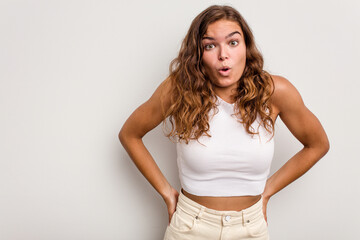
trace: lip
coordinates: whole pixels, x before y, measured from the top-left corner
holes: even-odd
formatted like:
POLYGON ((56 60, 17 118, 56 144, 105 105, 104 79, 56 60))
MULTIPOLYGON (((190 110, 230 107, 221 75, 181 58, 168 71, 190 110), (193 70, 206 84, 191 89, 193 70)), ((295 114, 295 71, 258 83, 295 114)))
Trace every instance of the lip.
POLYGON ((223 76, 229 76, 231 69, 230 67, 225 66, 219 69, 218 70, 219 74, 223 76), (225 71, 221 69, 223 69, 226 68, 228 69, 225 71))
POLYGON ((228 66, 226 65, 221 66, 219 69, 218 67, 218 71, 219 71, 225 68, 232 69, 228 66))

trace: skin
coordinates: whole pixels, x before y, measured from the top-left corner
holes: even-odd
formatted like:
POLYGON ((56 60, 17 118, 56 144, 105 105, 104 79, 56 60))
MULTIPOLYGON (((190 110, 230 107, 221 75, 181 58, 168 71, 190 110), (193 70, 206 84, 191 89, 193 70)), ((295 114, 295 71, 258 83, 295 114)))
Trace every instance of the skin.
POLYGON ((209 25, 207 31, 203 37, 202 42, 204 49, 202 58, 205 69, 213 85, 213 89, 217 95, 229 103, 235 102, 229 97, 235 93, 237 83, 244 71, 246 62, 246 47, 242 30, 236 22, 225 20, 219 20, 209 25), (227 66, 231 68, 229 71, 229 76, 222 76, 217 70, 223 66, 227 66))
MULTIPOLYGON (((272 75, 275 89, 270 101, 273 112, 271 116, 275 123, 278 115, 296 139, 303 143, 303 148, 292 157, 276 172, 268 178, 263 194, 263 212, 267 223, 267 203, 272 196, 287 186, 306 172, 329 151, 329 142, 326 134, 321 124, 314 114, 306 107, 297 89, 284 77, 272 75)), ((168 77, 157 88, 150 98, 136 109, 125 122, 119 133, 119 139, 123 146, 138 169, 162 197, 168 209, 169 223, 176 208, 179 194, 169 183, 164 176, 142 141, 143 136, 161 123, 165 119, 159 106, 163 104, 165 110, 171 106, 169 91, 171 87, 168 77)), ((246 61, 246 48, 241 28, 237 23, 225 20, 220 20, 209 25, 205 36, 214 38, 215 40, 203 39, 203 45, 213 44, 203 52, 203 63, 213 85, 216 94, 229 103, 233 102, 232 95, 235 89, 237 81, 243 73, 246 61), (229 65, 231 69, 228 76, 222 76, 218 73, 218 69, 223 64, 229 65), (228 38, 224 38, 235 31, 239 32, 228 38)), ((186 196, 206 206, 219 210, 240 210, 250 206, 258 201, 261 196, 211 197, 197 196, 184 192, 186 196)))

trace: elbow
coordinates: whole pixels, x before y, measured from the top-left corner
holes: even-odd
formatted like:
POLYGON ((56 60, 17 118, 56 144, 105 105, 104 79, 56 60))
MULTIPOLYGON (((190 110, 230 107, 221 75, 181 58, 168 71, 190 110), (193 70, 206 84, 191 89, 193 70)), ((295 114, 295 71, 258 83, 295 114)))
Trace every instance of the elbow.
POLYGON ((322 139, 321 144, 322 142, 323 155, 327 154, 327 153, 330 149, 330 143, 328 138, 326 134, 325 135, 322 139))
POLYGON ((124 145, 126 137, 126 135, 124 129, 125 128, 121 128, 120 132, 118 134, 118 138, 121 144, 124 145))
POLYGON ((325 140, 321 141, 321 144, 319 148, 321 157, 322 157, 327 154, 330 149, 330 144, 328 139, 326 138, 325 140))
POLYGON ((129 141, 136 140, 141 140, 142 138, 142 137, 137 135, 132 131, 131 131, 124 127, 123 126, 118 134, 118 139, 119 139, 121 144, 125 147, 125 146, 129 141))
POLYGON ((327 138, 324 144, 324 156, 330 149, 330 143, 328 139, 327 138))
POLYGON ((312 149, 313 152, 314 150, 314 155, 315 153, 317 157, 317 161, 321 159, 323 156, 327 154, 330 149, 330 144, 328 139, 326 138, 322 140, 318 140, 312 144, 306 145, 304 145, 305 148, 312 149))

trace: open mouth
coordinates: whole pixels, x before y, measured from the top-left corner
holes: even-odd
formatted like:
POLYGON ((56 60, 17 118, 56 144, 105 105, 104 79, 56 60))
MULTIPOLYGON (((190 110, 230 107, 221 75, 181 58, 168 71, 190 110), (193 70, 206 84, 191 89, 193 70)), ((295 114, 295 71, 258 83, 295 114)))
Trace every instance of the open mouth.
POLYGON ((225 68, 221 68, 219 71, 223 73, 225 73, 229 71, 231 69, 227 67, 223 67, 225 68))

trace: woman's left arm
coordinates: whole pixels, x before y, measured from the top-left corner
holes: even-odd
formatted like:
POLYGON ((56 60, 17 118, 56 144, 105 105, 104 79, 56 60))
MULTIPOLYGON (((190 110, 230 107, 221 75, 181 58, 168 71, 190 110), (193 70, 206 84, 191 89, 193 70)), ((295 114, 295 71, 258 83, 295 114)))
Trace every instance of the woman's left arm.
POLYGON ((271 196, 278 192, 308 171, 308 170, 328 152, 330 145, 326 134, 321 124, 315 115, 305 106, 300 94, 294 86, 284 77, 272 75, 275 85, 275 90, 271 100, 273 105, 278 111, 281 119, 295 137, 302 143, 304 147, 284 164, 283 166, 268 179, 263 193, 264 203, 264 215, 266 220, 266 205, 271 196))

